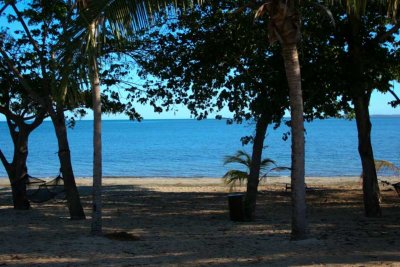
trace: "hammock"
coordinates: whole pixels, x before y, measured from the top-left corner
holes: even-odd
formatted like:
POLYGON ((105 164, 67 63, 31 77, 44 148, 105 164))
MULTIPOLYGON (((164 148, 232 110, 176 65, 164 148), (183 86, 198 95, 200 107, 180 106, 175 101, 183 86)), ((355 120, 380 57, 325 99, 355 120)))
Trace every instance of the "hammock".
POLYGON ((395 190, 399 196, 400 198, 400 182, 396 183, 393 184, 389 182, 384 180, 378 179, 382 184, 386 185, 393 186, 395 190))
MULTIPOLYGON (((399 177, 400 173, 400 168, 391 162, 383 160, 374 160, 377 173, 380 176, 392 176, 399 177)), ((400 197, 400 182, 395 183, 391 183, 387 181, 378 178, 378 182, 379 180, 383 185, 393 186, 399 197, 400 197)))
POLYGON ((33 177, 29 175, 26 175, 25 179, 27 194, 28 199, 32 202, 37 203, 42 203, 48 201, 57 197, 64 197, 64 182, 62 176, 59 174, 55 179, 48 181, 33 177))
POLYGON ((392 185, 395 189, 399 196, 400 198, 400 181, 399 183, 393 184, 392 185))

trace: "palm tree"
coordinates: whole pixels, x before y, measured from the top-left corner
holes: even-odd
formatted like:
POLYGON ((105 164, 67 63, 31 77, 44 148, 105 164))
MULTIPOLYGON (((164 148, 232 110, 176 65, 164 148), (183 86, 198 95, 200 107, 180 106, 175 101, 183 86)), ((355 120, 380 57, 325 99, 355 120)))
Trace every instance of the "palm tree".
MULTIPOLYGON (((285 63, 285 67, 289 88, 291 119, 292 162, 291 171, 292 201, 292 226, 291 239, 302 239, 307 238, 308 228, 306 214, 305 185, 305 169, 303 105, 301 82, 301 75, 297 47, 301 31, 299 9, 301 2, 293 0, 272 0, 267 2, 259 8, 256 16, 261 16, 266 12, 269 16, 269 30, 271 42, 279 41, 281 45, 281 52, 285 63)), ((369 118, 368 106, 370 94, 354 97, 353 101, 356 111, 356 117, 359 134, 359 151, 365 176, 363 186, 366 216, 380 216, 380 211, 377 190, 377 181, 370 138, 371 124, 369 118)), ((145 28, 153 18, 152 14, 158 13, 157 5, 158 1, 147 0, 143 2, 115 0, 109 2, 107 6, 122 7, 126 10, 131 10, 132 24, 136 30, 145 28), (121 1, 127 5, 120 5, 121 1), (135 6, 136 8, 129 8, 135 6)), ((366 0, 357 1, 353 0, 345 1, 349 16, 352 21, 352 32, 357 36, 357 28, 361 23, 360 17, 365 11, 367 4, 366 0)), ((388 6, 388 15, 395 17, 399 4, 399 0, 374 1, 388 6)), ((116 29, 126 25, 127 20, 122 19, 130 16, 114 17, 126 23, 119 23, 116 29)), ((400 25, 396 23, 387 33, 398 31, 400 25)), ((354 58, 354 71, 360 69, 357 63, 357 54, 354 58)), ((185 2, 191 3, 195 1, 176 1, 176 3, 185 2)), ((104 5, 104 1, 98 1, 99 5, 104 5)), ((326 2, 330 4, 338 4, 334 1, 326 2)), ((352 49, 353 44, 349 44, 349 50, 352 49)), ((355 44, 360 40, 355 39, 355 44)), ((364 88, 360 88, 361 93, 364 88)), ((197 1, 201 4, 202 0, 197 1)))
POLYGON ((142 5, 146 3, 133 1, 119 0, 104 0, 100 1, 84 0, 76 0, 79 15, 77 19, 80 24, 84 26, 83 30, 77 27, 79 34, 73 31, 72 35, 79 42, 86 44, 87 60, 87 67, 92 90, 94 124, 93 131, 93 149, 94 153, 93 162, 93 193, 91 233, 95 235, 102 235, 102 205, 101 196, 102 174, 102 163, 101 118, 102 111, 101 104, 101 93, 98 62, 99 55, 98 54, 99 49, 98 42, 105 39, 104 32, 111 32, 117 42, 148 26, 149 16, 152 4, 142 5))
MULTIPOLYGON (((225 184, 230 185, 230 189, 233 190, 236 185, 242 185, 242 183, 247 182, 252 164, 252 160, 250 155, 246 152, 242 150, 238 150, 234 155, 224 157, 224 165, 235 163, 233 164, 239 164, 243 165, 246 169, 245 171, 241 170, 233 169, 235 170, 230 170, 224 174, 223 179, 225 184)), ((263 170, 268 167, 272 164, 275 165, 274 161, 268 158, 262 160, 260 165, 260 169, 263 170)))
MULTIPOLYGON (((224 165, 231 164, 239 164, 244 166, 246 170, 239 170, 235 169, 227 171, 223 176, 223 180, 225 184, 230 185, 231 192, 237 185, 241 185, 245 182, 247 182, 250 174, 250 170, 252 165, 252 156, 246 152, 242 150, 238 150, 234 155, 224 157, 224 165)), ((275 161, 269 158, 265 158, 261 160, 260 167, 261 172, 265 172, 260 174, 259 181, 266 178, 268 173, 271 171, 287 170, 290 168, 284 167, 277 167, 275 161), (271 169, 271 165, 274 166, 271 169)))
POLYGON ((96 52, 97 48, 96 41, 96 32, 97 24, 94 20, 89 26, 89 31, 92 37, 91 40, 91 48, 92 52, 89 58, 89 74, 92 88, 93 108, 94 124, 93 131, 93 153, 94 151, 93 160, 93 195, 92 218, 91 232, 95 235, 102 235, 102 205, 101 196, 102 174, 102 152, 101 129, 101 123, 102 125, 101 116, 102 111, 101 108, 101 101, 100 82, 96 52))
MULTIPOLYGON (((303 107, 300 68, 297 50, 297 44, 300 34, 300 20, 298 14, 298 2, 294 1, 273 0, 263 5, 257 13, 257 17, 268 11, 270 18, 269 28, 271 29, 271 40, 279 40, 282 46, 282 53, 285 63, 286 74, 288 78, 291 114, 292 138, 292 166, 291 170, 292 192, 292 239, 304 239, 307 235, 306 204, 305 199, 304 156, 304 140, 303 107)), ((157 1, 148 0, 143 3, 141 2, 121 0, 107 1, 92 1, 78 0, 78 3, 85 7, 84 11, 90 11, 83 15, 85 21, 91 24, 99 18, 100 14, 105 18, 111 18, 107 25, 113 30, 117 30, 120 35, 120 29, 126 27, 134 30, 128 31, 135 34, 139 30, 148 26, 150 22, 155 17, 151 15, 159 12, 160 6, 157 1), (131 21, 127 21, 130 17, 131 21)), ((183 7, 186 2, 193 4, 194 1, 187 1, 181 1, 183 7)), ((101 151, 96 150, 95 154, 101 155, 101 151)), ((197 3, 201 4, 202 0, 198 0, 197 3)))
POLYGON ((159 3, 155 1, 142 2, 121 0, 104 0, 100 1, 84 0, 76 0, 76 5, 79 11, 78 22, 76 29, 72 29, 71 35, 79 42, 86 44, 88 59, 89 78, 91 83, 92 91, 94 122, 93 147, 94 148, 93 167, 93 196, 91 233, 95 235, 102 235, 101 208, 102 160, 101 127, 101 113, 100 82, 98 68, 98 40, 105 40, 102 34, 104 29, 108 30, 119 40, 134 34, 138 31, 148 27, 150 23, 153 19, 151 15, 154 11, 160 9, 159 3), (79 25, 84 26, 83 30, 79 25))
POLYGON ((291 135, 292 149, 291 176, 292 198, 292 211, 291 238, 294 240, 305 239, 308 235, 308 225, 306 216, 305 163, 305 149, 303 111, 303 103, 301 83, 301 76, 297 45, 300 37, 300 25, 299 2, 294 0, 273 0, 261 5, 256 14, 256 18, 268 12, 269 18, 268 28, 269 32, 269 41, 272 43, 279 41, 284 62, 289 89, 290 108, 291 116, 291 135))
MULTIPOLYGON (((91 233, 94 235, 102 235, 102 201, 101 197, 102 185, 102 151, 101 130, 102 122, 101 118, 102 114, 101 101, 101 92, 98 63, 98 53, 99 23, 100 17, 93 17, 88 20, 88 24, 86 30, 84 33, 86 38, 80 40, 81 42, 86 43, 87 55, 87 63, 88 74, 92 91, 93 129, 93 178, 92 201, 92 210, 91 233)), ((86 11, 92 12, 93 7, 93 1, 89 0, 77 0, 78 12, 82 13, 86 11)))

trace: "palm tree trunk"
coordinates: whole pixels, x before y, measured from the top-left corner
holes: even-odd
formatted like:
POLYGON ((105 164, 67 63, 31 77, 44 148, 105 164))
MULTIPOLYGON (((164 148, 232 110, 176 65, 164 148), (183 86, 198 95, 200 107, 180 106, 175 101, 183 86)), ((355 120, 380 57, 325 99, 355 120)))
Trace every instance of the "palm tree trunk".
POLYGON ((356 97, 353 101, 355 109, 357 127, 358 131, 358 140, 359 144, 358 148, 363 170, 363 193, 365 213, 366 217, 380 217, 382 214, 379 202, 380 194, 372 147, 371 140, 371 130, 372 126, 370 120, 368 105, 369 105, 369 96, 362 96, 360 97, 356 97))
MULTIPOLYGON (((91 79, 92 87, 93 106, 94 122, 93 147, 94 148, 93 167, 93 197, 92 216, 91 233, 95 235, 102 235, 102 202, 101 198, 102 194, 101 190, 102 188, 102 152, 101 129, 102 122, 101 119, 101 105, 100 82, 98 70, 97 60, 97 56, 91 56, 89 69, 91 70, 89 74, 91 79)), ((95 28, 96 24, 95 22, 90 25, 90 30, 93 36, 95 36, 95 28)), ((92 53, 95 55, 96 46, 94 44, 92 53)))
POLYGON ((58 106, 56 112, 50 113, 52 122, 55 129, 56 134, 57 138, 59 151, 58 154, 61 167, 61 171, 63 176, 66 195, 69 210, 71 219, 76 220, 85 219, 84 211, 80 201, 80 197, 76 185, 71 161, 71 157, 67 135, 67 130, 65 122, 65 118, 62 106, 58 106))
POLYGON ((249 221, 253 221, 255 218, 256 204, 258 188, 260 173, 260 166, 262 158, 262 152, 264 144, 265 136, 270 119, 264 112, 257 122, 256 127, 256 132, 253 145, 252 159, 250 169, 247 186, 244 209, 245 220, 249 221))
POLYGON ((291 172, 292 202, 292 227, 291 238, 295 240, 303 239, 307 238, 308 232, 306 213, 305 182, 305 147, 304 132, 303 109, 303 104, 301 84, 300 64, 299 63, 297 47, 296 43, 291 43, 287 44, 282 44, 282 53, 284 60, 289 89, 291 116, 292 157, 291 172))

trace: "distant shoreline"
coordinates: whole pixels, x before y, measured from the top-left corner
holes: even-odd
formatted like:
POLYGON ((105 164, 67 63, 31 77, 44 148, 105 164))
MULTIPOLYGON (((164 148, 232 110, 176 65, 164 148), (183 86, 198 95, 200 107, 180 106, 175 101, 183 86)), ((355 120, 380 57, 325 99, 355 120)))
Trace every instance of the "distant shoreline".
MULTIPOLYGON (((154 118, 148 119, 144 118, 143 121, 151 121, 178 120, 198 120, 195 118, 154 118)), ((393 118, 400 118, 400 114, 377 114, 373 115, 370 115, 371 118, 386 118, 384 117, 393 118)), ((119 118, 115 119, 111 118, 104 118, 101 120, 106 121, 132 121, 128 118, 124 119, 119 118)), ((220 119, 212 118, 210 117, 202 120, 222 120, 220 121, 226 120, 230 120, 234 118, 224 117, 220 119)), ((84 118, 77 120, 78 121, 93 121, 93 119, 91 118, 84 118)), ((329 119, 339 119, 347 120, 344 118, 327 118, 324 120, 329 119)), ((0 122, 6 122, 5 118, 0 118, 0 122)), ((288 119, 290 119, 290 117, 283 117, 283 120, 288 119)), ((43 121, 48 122, 51 120, 47 118, 43 121)), ((134 122, 139 122, 136 120, 134 120, 134 122)))
POLYGON ((371 115, 370 117, 374 118, 375 117, 396 117, 400 118, 400 114, 387 114, 389 115, 382 114, 378 114, 376 115, 371 115))

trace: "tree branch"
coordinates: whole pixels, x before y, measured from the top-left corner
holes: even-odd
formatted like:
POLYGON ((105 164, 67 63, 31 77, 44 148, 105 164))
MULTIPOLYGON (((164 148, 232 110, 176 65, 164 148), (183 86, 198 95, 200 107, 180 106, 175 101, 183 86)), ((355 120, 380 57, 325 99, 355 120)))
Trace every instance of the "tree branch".
POLYGON ((389 88, 388 91, 388 92, 392 94, 392 95, 395 99, 394 104, 395 106, 400 105, 400 97, 398 96, 397 95, 393 90, 389 88))
POLYGON ((8 7, 9 3, 6 3, 0 10, 0 14, 8 7))
MULTIPOLYGON (((10 99, 9 96, 9 92, 8 90, 4 88, 4 92, 3 93, 5 97, 4 106, 0 106, 0 113, 6 116, 6 118, 11 120, 15 122, 19 125, 23 124, 28 125, 25 121, 34 119, 38 117, 43 117, 39 124, 41 123, 46 116, 45 117, 46 113, 45 107, 39 108, 40 112, 34 115, 26 116, 28 112, 28 107, 25 107, 20 114, 17 114, 10 110, 9 103, 10 99)), ((37 127, 36 125, 33 129, 37 127)))
POLYGON ((0 150, 0 159, 2 163, 8 172, 8 169, 10 165, 10 164, 7 160, 1 149, 0 150))
POLYGON ((20 117, 12 112, 7 108, 0 106, 0 113, 4 114, 7 117, 14 121, 22 121, 20 117))
POLYGON ((32 131, 40 125, 43 121, 46 116, 46 112, 47 113, 45 108, 42 108, 38 114, 37 114, 33 123, 28 126, 28 130, 31 132, 32 131))
POLYGON ((17 140, 17 133, 15 129, 16 129, 16 127, 9 118, 5 118, 7 119, 7 124, 9 129, 10 135, 12 139, 14 145, 16 144, 17 140))
POLYGON ((15 66, 8 55, 3 49, 0 45, 0 53, 4 58, 11 71, 16 75, 18 79, 21 83, 27 93, 31 95, 31 97, 38 101, 39 103, 43 104, 44 107, 45 105, 45 104, 42 98, 39 97, 35 91, 34 93, 34 91, 26 80, 21 74, 15 66))
POLYGON ((381 43, 385 41, 391 36, 397 32, 399 31, 400 27, 400 23, 395 24, 390 30, 387 31, 377 35, 374 39, 377 42, 381 43))
POLYGON ((40 62, 42 73, 43 76, 47 75, 46 74, 45 64, 43 58, 41 51, 38 44, 33 38, 23 18, 21 14, 14 3, 10 5, 12 6, 12 7, 24 29, 26 34, 27 34, 28 38, 33 46, 35 50, 38 55, 40 62))

